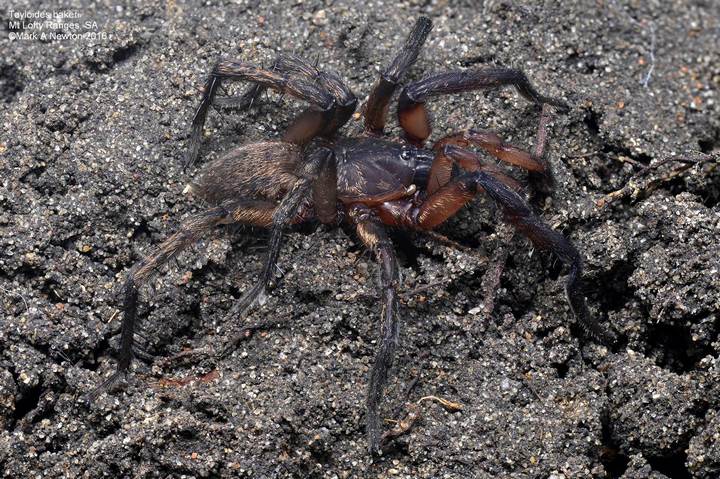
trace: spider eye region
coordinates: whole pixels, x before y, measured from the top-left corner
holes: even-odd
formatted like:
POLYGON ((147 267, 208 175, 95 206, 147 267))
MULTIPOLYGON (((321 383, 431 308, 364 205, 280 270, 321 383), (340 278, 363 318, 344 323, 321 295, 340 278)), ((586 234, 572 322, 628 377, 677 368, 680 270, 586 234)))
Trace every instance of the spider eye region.
POLYGON ((400 154, 400 159, 406 161, 410 161, 415 158, 417 149, 411 146, 406 145, 401 149, 400 154))

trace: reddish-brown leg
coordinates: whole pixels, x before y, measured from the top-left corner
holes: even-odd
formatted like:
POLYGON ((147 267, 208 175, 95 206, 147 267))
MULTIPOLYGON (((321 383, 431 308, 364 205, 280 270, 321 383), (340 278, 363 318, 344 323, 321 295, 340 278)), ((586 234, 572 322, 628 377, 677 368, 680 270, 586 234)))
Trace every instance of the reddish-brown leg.
POLYGON ((473 199, 477 192, 476 182, 471 174, 466 174, 452 180, 432 194, 421 204, 416 219, 417 227, 421 229, 428 230, 433 229, 454 215, 471 200, 473 199))
MULTIPOLYGON (((427 191, 430 195, 449 182, 451 177, 453 164, 457 164, 465 171, 471 172, 478 171, 487 171, 500 179, 506 184, 516 190, 520 188, 520 184, 495 165, 489 164, 483 161, 481 155, 463 148, 471 143, 480 146, 478 142, 470 140, 468 134, 480 133, 469 129, 469 131, 448 136, 438 141, 434 147, 435 156, 430 173, 427 186, 427 191)), ((486 137, 496 140, 485 149, 494 156, 508 163, 520 166, 531 171, 542 171, 542 165, 536 161, 527 153, 510 145, 505 144, 497 135, 482 133, 486 137), (501 155, 494 154, 495 150, 501 150, 501 155)))
POLYGON ((507 186, 514 190, 520 192, 523 188, 519 181, 506 173, 497 165, 484 163, 479 153, 452 146, 447 146, 445 149, 446 154, 456 161, 463 170, 470 172, 483 171, 491 175, 502 182, 507 186))
MULTIPOLYGON (((544 156, 547 144, 547 126, 549 119, 549 107, 544 104, 536 137, 536 142, 532 154, 505 142, 500 136, 492 132, 479 130, 468 130, 452 134, 438 140, 433 146, 436 156, 431 169, 427 190, 431 194, 450 180, 453 162, 457 164, 467 171, 485 170, 491 173, 499 179, 510 178, 497 168, 493 171, 489 166, 484 168, 479 167, 473 168, 471 162, 463 161, 464 157, 468 157, 469 153, 452 146, 465 148, 471 145, 478 146, 493 156, 506 163, 522 167, 533 175, 536 180, 546 182, 550 180, 549 166, 545 160, 544 156), (454 158, 449 157, 454 153, 454 158)), ((509 186, 513 187, 513 183, 502 180, 509 186)), ((481 162, 478 155, 476 161, 481 162)))
POLYGON ((566 285, 566 292, 571 308, 581 327, 591 336, 604 342, 609 342, 610 338, 603 328, 590 316, 581 287, 582 277, 582 260, 576 248, 561 234, 551 229, 535 214, 521 195, 509 188, 495 177, 483 171, 467 173, 453 179, 427 198, 417 210, 403 216, 405 226, 428 230, 434 228, 452 216, 479 192, 483 191, 495 201, 502 210, 506 221, 514 226, 521 233, 531 240, 536 247, 549 250, 556 254, 570 269, 566 285))

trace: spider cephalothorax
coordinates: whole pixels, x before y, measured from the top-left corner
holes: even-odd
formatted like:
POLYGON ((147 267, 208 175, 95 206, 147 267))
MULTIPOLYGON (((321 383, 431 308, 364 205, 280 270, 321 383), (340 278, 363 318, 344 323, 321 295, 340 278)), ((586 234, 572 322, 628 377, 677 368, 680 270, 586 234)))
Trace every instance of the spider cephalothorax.
POLYGON ((589 314, 580 286, 582 271, 580 253, 564 236, 545 225, 522 197, 519 183, 470 147, 478 147, 502 162, 518 166, 542 177, 550 175, 543 157, 546 141, 546 123, 552 107, 566 108, 563 102, 539 94, 521 71, 504 68, 486 68, 433 74, 401 88, 397 111, 404 138, 394 140, 383 137, 389 103, 408 69, 413 65, 432 26, 429 18, 419 18, 403 46, 374 87, 363 110, 365 132, 357 137, 339 137, 338 132, 356 110, 357 99, 338 77, 321 70, 297 56, 282 55, 267 69, 236 61, 220 61, 214 68, 205 87, 202 101, 194 117, 187 163, 192 163, 197 157, 203 125, 222 81, 236 79, 252 83, 248 91, 235 103, 248 107, 267 88, 288 94, 309 104, 308 108, 293 121, 281 140, 247 144, 206 165, 192 187, 195 194, 214 206, 186 221, 181 228, 130 270, 124 288, 124 313, 117 373, 91 394, 91 398, 127 371, 135 351, 138 286, 172 257, 220 224, 246 224, 270 229, 269 250, 260 279, 233 307, 228 316, 232 321, 245 314, 267 288, 276 264, 283 234, 290 225, 311 222, 352 227, 364 245, 374 253, 380 268, 381 321, 379 346, 369 381, 367 404, 367 431, 371 452, 379 451, 381 429, 377 411, 398 338, 398 304, 399 268, 386 229, 430 230, 440 225, 481 192, 490 196, 504 213, 504 218, 539 247, 553 251, 570 269, 566 285, 568 300, 580 325, 593 337, 601 340, 606 335, 589 314), (423 148, 432 126, 424 103, 432 96, 511 85, 542 110, 535 149, 531 154, 508 144, 492 132, 467 130, 441 138, 430 148, 423 148))

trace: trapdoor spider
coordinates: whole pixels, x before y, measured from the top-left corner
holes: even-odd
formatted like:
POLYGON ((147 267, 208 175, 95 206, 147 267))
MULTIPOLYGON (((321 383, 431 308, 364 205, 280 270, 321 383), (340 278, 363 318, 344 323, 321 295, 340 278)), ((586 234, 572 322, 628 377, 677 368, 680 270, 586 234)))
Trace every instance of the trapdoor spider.
POLYGON ((284 232, 291 225, 312 221, 335 226, 342 224, 352 226, 363 244, 375 254, 380 270, 381 321, 379 346, 368 382, 366 428, 371 453, 379 452, 381 431, 378 408, 398 341, 398 306, 399 268, 386 228, 430 231, 454 215, 478 193, 485 193, 497 203, 507 221, 539 247, 554 252, 569 268, 566 289, 569 304, 580 326, 596 340, 606 337, 600 325, 590 317, 581 288, 582 267, 579 252, 564 236, 545 225, 521 196, 519 183, 470 147, 477 147, 501 161, 540 174, 548 174, 543 155, 546 142, 546 125, 551 107, 567 108, 562 101, 539 94, 520 70, 493 67, 436 73, 404 86, 400 92, 397 111, 405 141, 383 136, 390 100, 413 64, 432 27, 431 20, 423 17, 418 20, 404 44, 375 85, 363 110, 365 133, 358 137, 342 137, 337 134, 355 111, 358 99, 336 75, 326 72, 296 56, 282 55, 267 69, 232 60, 220 61, 211 72, 193 121, 187 164, 197 158, 203 125, 222 81, 243 80, 252 84, 238 102, 247 108, 266 89, 272 89, 306 102, 310 106, 293 121, 281 140, 247 144, 206 165, 193 187, 195 194, 215 206, 187 220, 181 228, 129 271, 124 287, 123 317, 117 372, 91 394, 92 398, 128 371, 135 353, 138 289, 158 268, 219 224, 245 224, 270 229, 269 249, 259 281, 229 310, 228 319, 235 320, 244 314, 265 291, 275 268, 284 232), (435 142, 431 149, 422 146, 432 131, 425 101, 435 96, 510 85, 542 110, 534 153, 529 153, 508 144, 492 132, 471 130, 454 133, 435 142))

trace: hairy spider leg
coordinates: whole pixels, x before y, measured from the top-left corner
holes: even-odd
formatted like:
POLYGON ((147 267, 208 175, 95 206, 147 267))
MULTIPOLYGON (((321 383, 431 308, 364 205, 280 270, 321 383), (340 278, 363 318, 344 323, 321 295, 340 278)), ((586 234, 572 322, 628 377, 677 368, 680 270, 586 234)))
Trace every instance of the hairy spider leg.
POLYGON ((417 215, 412 221, 412 226, 428 230, 435 228, 452 216, 478 193, 484 191, 501 207, 506 221, 511 224, 521 233, 530 239, 537 248, 553 251, 570 269, 566 285, 567 297, 573 313, 579 324, 590 337, 606 343, 610 342, 609 335, 589 313, 582 290, 582 261, 579 253, 572 243, 562 235, 549 227, 535 214, 520 194, 507 186, 499 179, 485 171, 462 173, 427 198, 420 207, 417 215))
MULTIPOLYGON (((251 107, 261 94, 267 90, 267 85, 262 83, 252 83, 240 97, 232 97, 218 98, 216 95, 218 89, 221 88, 221 77, 215 74, 215 68, 206 81, 203 91, 202 99, 193 118, 188 152, 184 166, 185 169, 190 166, 196 161, 201 140, 202 129, 204 126, 210 106, 216 105, 235 108, 241 110, 251 107)), ((278 58, 276 58, 268 71, 277 71, 278 58)))
MULTIPOLYGON (((202 130, 209 108, 214 100, 218 88, 223 79, 238 79, 251 82, 260 86, 255 89, 251 87, 245 95, 254 98, 261 93, 263 89, 272 88, 282 93, 286 93, 309 103, 320 110, 315 112, 315 116, 305 115, 303 122, 315 123, 315 129, 319 129, 321 125, 320 121, 323 114, 331 116, 334 103, 332 96, 326 92, 302 78, 291 78, 276 71, 278 65, 274 64, 270 69, 265 69, 239 61, 225 60, 215 65, 205 85, 202 100, 193 118, 190 145, 186 162, 186 167, 192 164, 196 159, 202 130)), ((312 130, 312 125, 307 125, 307 129, 312 130)), ((297 123, 303 118, 299 118, 296 122, 297 123)))
POLYGON ((381 135, 385 126, 388 110, 388 106, 392 96, 407 72, 415 62, 426 39, 432 28, 432 21, 426 17, 420 17, 417 21, 402 47, 390 64, 381 74, 380 78, 374 87, 364 108, 364 115, 365 131, 374 134, 381 135))
MULTIPOLYGON (((335 159, 334 154, 329 148, 320 148, 311 154, 302 168, 297 181, 280 202, 273 213, 270 226, 271 230, 268 252, 265 260, 263 270, 256 284, 239 299, 229 312, 226 319, 231 320, 244 316, 266 290, 276 266, 278 257, 285 228, 297 218, 299 210, 303 203, 311 197, 320 199, 321 204, 329 206, 331 202, 335 206, 332 197, 336 195, 334 183, 330 189, 327 183, 335 171, 335 159)), ((326 210, 323 214, 326 218, 329 214, 326 210)), ((334 216, 330 219, 334 221, 334 216)))
POLYGON ((253 83, 237 102, 239 108, 249 107, 264 90, 270 88, 305 101, 312 106, 297 117, 286 133, 284 139, 302 146, 318 135, 331 136, 345 124, 355 110, 357 99, 347 86, 335 75, 321 71, 302 58, 292 55, 279 55, 269 69, 260 68, 243 62, 229 60, 219 62, 213 69, 205 85, 201 102, 193 118, 188 153, 185 163, 186 168, 196 160, 198 154, 202 131, 209 108, 216 101, 216 93, 224 79, 239 79, 253 83))
POLYGON ((314 211, 319 221, 324 224, 331 225, 336 224, 338 211, 337 200, 338 196, 337 191, 337 165, 335 155, 331 152, 321 156, 317 177, 313 183, 312 194, 314 211))
MULTIPOLYGON (((450 181, 453 170, 453 165, 457 164, 465 171, 485 171, 493 175, 515 190, 521 190, 522 188, 519 182, 507 174, 496 165, 485 162, 480 154, 464 148, 470 143, 464 133, 459 133, 439 140, 434 147, 435 155, 427 182, 427 194, 432 194, 450 181)), ((493 141, 497 137, 499 144, 503 140, 491 133, 493 141)), ((496 158, 499 156, 493 154, 496 158)))
POLYGON ((336 74, 318 69, 316 65, 299 56, 290 54, 278 55, 276 62, 276 68, 279 72, 305 79, 309 83, 318 83, 334 98, 336 106, 332 117, 318 134, 319 136, 330 137, 336 133, 347 122, 354 112, 357 104, 357 98, 336 74))
POLYGON ((547 127, 549 115, 548 107, 544 104, 537 132, 535 147, 532 154, 505 142, 503 138, 493 132, 471 129, 451 134, 440 139, 433 145, 435 156, 431 169, 427 185, 427 190, 430 195, 449 182, 452 175, 453 164, 457 163, 466 171, 487 171, 514 189, 519 190, 514 179, 508 176, 499 168, 483 163, 479 155, 464 149, 471 145, 478 146, 494 157, 506 163, 518 166, 532 173, 536 173, 540 176, 550 176, 549 166, 545 159, 545 154, 547 143, 547 127))
POLYGON ((271 225, 275 206, 272 202, 257 200, 239 200, 223 206, 215 207, 194 216, 184 222, 181 228, 153 250, 149 255, 132 267, 128 274, 122 290, 123 298, 123 317, 119 352, 116 372, 107 380, 86 396, 86 400, 90 402, 124 375, 128 370, 134 356, 138 355, 136 349, 138 288, 144 283, 162 266, 186 248, 196 242, 215 227, 221 224, 239 223, 265 227, 271 225))
POLYGON ((196 161, 198 154, 201 140, 202 132, 206 119, 208 111, 214 100, 217 90, 220 86, 220 78, 211 74, 206 81, 204 87, 201 102, 196 111, 193 117, 191 130, 187 154, 183 165, 183 169, 187 169, 196 161))
MULTIPOLYGON (((257 83, 252 83, 245 91, 242 95, 236 96, 226 96, 218 97, 214 95, 209 100, 211 106, 218 106, 221 108, 230 108, 240 110, 251 108, 261 95, 267 90, 267 86, 257 83)), ((277 57, 267 70, 276 71, 277 57)), ((218 80, 218 88, 222 88, 222 83, 218 80)), ((205 118, 202 118, 202 124, 204 124, 205 118)), ((210 79, 213 77, 212 73, 209 78, 210 79)), ((202 100, 205 100, 204 95, 202 100)))
MULTIPOLYGON (((211 105, 216 105, 221 107, 234 108, 240 110, 250 108, 267 89, 265 85, 257 83, 252 83, 241 96, 237 96, 215 97, 211 98, 211 105)), ((277 71, 278 58, 277 56, 269 68, 270 71, 277 71)))
POLYGON ((397 261, 392 243, 379 220, 371 209, 361 204, 354 204, 349 209, 350 220, 355 224, 357 234, 365 246, 373 252, 380 268, 381 310, 380 343, 376 353, 375 360, 370 375, 367 397, 367 415, 366 419, 368 440, 371 454, 376 454, 380 451, 381 423, 378 413, 379 405, 388 376, 389 369, 392 365, 399 334, 398 309, 398 290, 400 279, 397 261))
POLYGON ((398 119, 405 133, 407 140, 417 146, 421 146, 429 136, 432 130, 431 121, 424 102, 430 97, 445 94, 451 94, 481 89, 495 88, 510 85, 514 86, 522 96, 539 105, 549 104, 561 109, 568 109, 567 105, 561 100, 541 95, 534 88, 522 71, 504 68, 484 68, 461 71, 435 73, 423 79, 408 85, 402 90, 398 103, 398 119))

